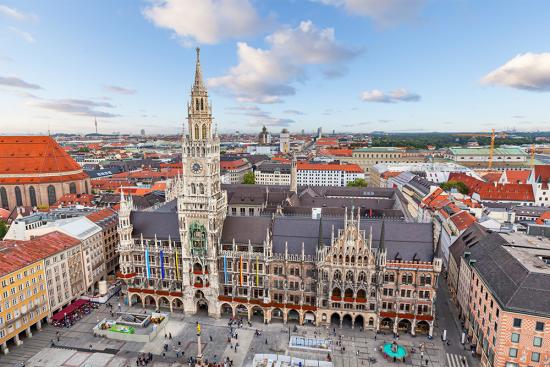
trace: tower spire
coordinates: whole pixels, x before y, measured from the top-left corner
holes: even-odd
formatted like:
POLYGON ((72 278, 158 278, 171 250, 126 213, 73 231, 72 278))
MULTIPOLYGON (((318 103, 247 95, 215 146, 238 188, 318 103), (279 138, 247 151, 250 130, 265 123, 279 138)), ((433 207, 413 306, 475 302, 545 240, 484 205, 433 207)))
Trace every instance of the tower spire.
POLYGON ((200 49, 198 46, 196 49, 196 67, 194 85, 194 89, 204 90, 204 84, 203 82, 201 69, 200 62, 200 49))

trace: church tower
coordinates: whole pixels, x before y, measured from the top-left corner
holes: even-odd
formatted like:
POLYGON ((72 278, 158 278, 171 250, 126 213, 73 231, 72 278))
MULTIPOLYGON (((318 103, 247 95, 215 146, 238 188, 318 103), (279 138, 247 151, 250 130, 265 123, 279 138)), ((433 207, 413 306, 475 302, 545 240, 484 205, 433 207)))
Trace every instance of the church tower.
POLYGON ((220 141, 217 133, 212 130, 212 107, 208 99, 208 93, 203 81, 200 62, 200 49, 197 48, 195 77, 191 92, 191 98, 188 104, 188 133, 184 135, 182 145, 182 160, 183 170, 181 186, 177 196, 179 225, 182 250, 182 290, 184 294, 184 308, 190 312, 207 309, 210 316, 218 316, 219 308, 217 304, 218 290, 217 252, 227 208, 227 193, 221 190, 220 177, 220 141))

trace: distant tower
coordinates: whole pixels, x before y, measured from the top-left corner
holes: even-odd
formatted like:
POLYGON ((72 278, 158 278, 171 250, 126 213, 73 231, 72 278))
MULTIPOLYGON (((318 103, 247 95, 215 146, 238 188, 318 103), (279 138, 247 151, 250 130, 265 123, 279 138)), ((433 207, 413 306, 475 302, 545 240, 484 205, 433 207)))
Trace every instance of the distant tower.
POLYGON ((94 121, 95 127, 95 133, 98 134, 98 129, 97 118, 95 118, 95 123, 94 121))
POLYGON ((143 129, 141 129, 141 135, 144 136, 145 136, 145 130, 143 129))
POLYGON ((305 135, 305 131, 303 128, 301 131, 301 135, 305 135))
POLYGON ((289 132, 285 127, 281 132, 280 136, 280 140, 279 145, 280 145, 280 149, 279 149, 281 153, 285 154, 289 153, 290 149, 290 136, 289 132))
POLYGON ((322 127, 318 127, 317 132, 317 138, 321 138, 322 136, 322 127))
POLYGON ((290 191, 296 193, 297 193, 297 163, 295 155, 292 156, 291 168, 290 187, 290 191))
POLYGON ((259 139, 258 141, 260 145, 266 145, 271 143, 271 136, 267 130, 267 129, 264 125, 261 132, 259 135, 259 139))

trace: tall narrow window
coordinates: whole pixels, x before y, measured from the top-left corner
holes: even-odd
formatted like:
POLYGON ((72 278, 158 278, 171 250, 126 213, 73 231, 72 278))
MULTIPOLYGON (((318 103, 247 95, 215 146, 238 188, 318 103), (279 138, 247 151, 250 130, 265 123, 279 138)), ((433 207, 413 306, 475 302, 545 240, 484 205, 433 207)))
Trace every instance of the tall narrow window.
POLYGON ((23 202, 20 188, 18 187, 20 186, 16 186, 15 188, 15 192, 16 204, 18 206, 23 206, 23 202))
POLYGON ((196 99, 196 109, 198 112, 199 108, 199 101, 200 100, 196 99))
POLYGON ((69 190, 70 194, 76 194, 76 184, 74 182, 69 184, 69 190))
POLYGON ((200 139, 199 134, 199 129, 198 125, 195 125, 195 140, 199 140, 200 139))
POLYGON ((55 204, 56 200, 57 202, 56 195, 56 190, 54 186, 53 185, 49 185, 47 189, 48 200, 48 204, 51 205, 55 204))
POLYGON ((4 187, 0 187, 0 203, 2 208, 8 209, 9 207, 9 206, 6 189, 4 187))
POLYGON ((32 185, 29 189, 29 193, 30 205, 34 207, 37 206, 36 194, 35 190, 33 186, 32 185))
POLYGON ((202 130, 202 139, 207 139, 207 129, 206 125, 207 124, 203 125, 202 130))
POLYGON ((199 109, 204 110, 204 107, 203 100, 201 97, 200 106, 201 108, 199 109))

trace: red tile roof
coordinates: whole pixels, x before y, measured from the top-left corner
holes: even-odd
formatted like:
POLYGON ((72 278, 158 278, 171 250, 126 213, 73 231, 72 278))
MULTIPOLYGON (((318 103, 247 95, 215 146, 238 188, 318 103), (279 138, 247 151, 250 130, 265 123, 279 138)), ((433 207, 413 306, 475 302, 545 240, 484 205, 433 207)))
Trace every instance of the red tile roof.
POLYGON ((65 249, 78 245, 81 242, 77 239, 60 232, 55 231, 44 235, 35 237, 27 241, 10 240, 0 241, 0 276, 3 276, 35 262, 50 256, 65 249))
POLYGON ((86 217, 93 222, 97 224, 97 223, 102 222, 108 219, 116 218, 117 214, 117 212, 112 208, 108 208, 108 207, 100 210, 87 215, 86 217))
POLYGON ((458 213, 451 216, 450 218, 459 231, 462 231, 468 228, 476 221, 475 217, 466 211, 462 211, 458 213))
POLYGON ((511 183, 526 184, 531 172, 530 170, 508 170, 503 174, 507 177, 507 182, 511 183))
POLYGON ((107 179, 96 179, 91 181, 93 190, 94 189, 101 190, 113 191, 121 187, 122 186, 132 186, 133 184, 128 181, 122 181, 107 179))
POLYGON ((352 156, 352 149, 347 149, 329 148, 325 148, 320 151, 320 153, 329 155, 333 156, 350 157, 352 156))
POLYGON ((470 196, 477 192, 481 200, 498 201, 518 201, 525 202, 534 201, 534 193, 531 185, 525 184, 497 184, 484 182, 462 173, 451 173, 449 176, 449 181, 463 181, 468 187, 470 196))
POLYGON ((243 159, 238 159, 234 160, 222 161, 220 163, 220 168, 224 170, 229 170, 238 168, 243 166, 247 164, 247 163, 248 162, 243 159))
POLYGON ((356 164, 318 164, 306 163, 298 162, 297 167, 298 170, 308 170, 331 171, 343 171, 355 173, 363 173, 364 171, 356 164))
POLYGON ((548 189, 548 185, 550 181, 550 165, 536 165, 534 169, 534 171, 535 181, 538 183, 542 183, 542 188, 544 189, 548 189))
POLYGON ((383 173, 382 173, 381 177, 386 179, 399 176, 402 172, 396 171, 387 171, 383 173))
POLYGON ((550 221, 550 211, 547 211, 543 213, 535 220, 536 224, 540 224, 541 225, 545 224, 545 221, 550 221))
POLYGON ((487 172, 483 174, 482 175, 483 179, 488 182, 498 182, 502 176, 502 172, 487 172))
POLYGON ((58 200, 52 207, 57 207, 65 205, 72 205, 76 204, 83 205, 91 205, 92 202, 94 198, 94 195, 88 194, 63 194, 65 195, 61 196, 58 200))
POLYGON ((58 143, 51 136, 0 136, 0 182, 14 184, 32 182, 36 183, 43 182, 56 182, 82 179, 87 177, 83 170, 58 143), (62 174, 67 172, 75 172, 69 175, 58 175, 46 177, 35 177, 39 174, 52 173, 58 173, 62 174), (2 177, 3 174, 8 175, 28 175, 28 177, 2 177))

